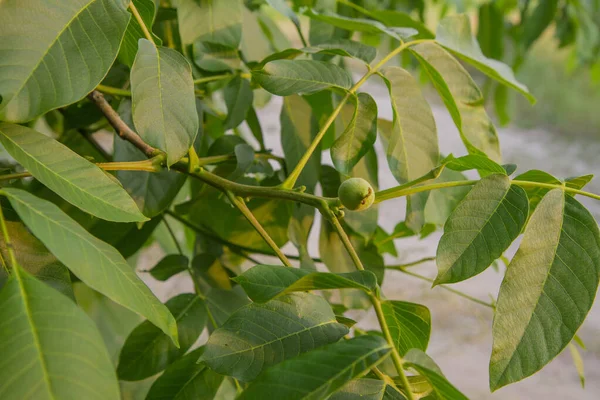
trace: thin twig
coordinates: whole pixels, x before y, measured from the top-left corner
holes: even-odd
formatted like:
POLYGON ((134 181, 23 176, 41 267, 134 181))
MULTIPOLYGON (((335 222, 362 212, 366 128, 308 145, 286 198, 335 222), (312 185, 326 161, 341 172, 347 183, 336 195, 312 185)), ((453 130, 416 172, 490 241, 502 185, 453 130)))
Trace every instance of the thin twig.
POLYGON ((149 29, 146 25, 142 18, 133 1, 129 2, 129 7, 131 11, 141 28, 147 40, 154 44, 155 44, 154 39, 149 29))
POLYGON ((390 266, 386 266, 385 268, 387 269, 400 270, 418 265, 422 264, 423 263, 436 260, 436 257, 425 257, 409 263, 408 263, 390 266))
POLYGON ((153 157, 161 153, 160 151, 145 143, 139 135, 135 132, 121 119, 119 115, 106 100, 103 94, 96 90, 94 90, 87 96, 100 110, 117 133, 121 138, 130 142, 144 153, 148 157, 153 157))
POLYGON ((0 206, 0 227, 4 240, 9 259, 9 265, 14 271, 17 267, 17 261, 12 242, 7 227, 2 209, 0 206))
POLYGON ((260 223, 255 217, 245 203, 241 198, 237 197, 230 191, 225 191, 226 194, 231 202, 244 216, 262 238, 272 249, 285 266, 292 267, 292 264, 279 247, 273 240, 260 223))

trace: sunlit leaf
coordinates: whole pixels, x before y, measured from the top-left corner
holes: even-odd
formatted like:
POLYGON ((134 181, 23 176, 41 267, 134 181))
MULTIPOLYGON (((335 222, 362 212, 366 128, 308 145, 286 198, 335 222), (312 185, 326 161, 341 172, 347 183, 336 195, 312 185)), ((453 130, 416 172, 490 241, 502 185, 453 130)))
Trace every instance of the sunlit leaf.
POLYGON ((241 394, 239 400, 261 400, 266 397, 293 400, 316 400, 325 398, 349 381, 364 374, 372 367, 378 364, 390 352, 390 348, 382 337, 374 336, 361 336, 353 339, 331 344, 285 361, 268 369, 241 394), (317 365, 320 373, 315 374, 317 365))
POLYGON ((408 350, 415 348, 425 351, 428 345, 431 329, 431 316, 428 308, 422 305, 408 302, 398 301, 383 301, 381 305, 383 310, 384 316, 396 348, 401 355, 405 355, 408 350))
POLYGON ((165 304, 177 322, 179 341, 179 348, 175 347, 171 339, 155 326, 147 321, 141 323, 128 336, 121 350, 117 369, 117 373, 120 380, 131 381, 138 381, 149 377, 163 370, 180 357, 194 344, 204 329, 207 317, 204 301, 194 294, 186 293, 169 299, 165 304))
POLYGON ((476 169, 481 173, 483 172, 488 173, 497 173, 507 175, 507 171, 500 165, 485 156, 481 155, 472 154, 456 158, 451 155, 445 158, 442 162, 448 168, 455 171, 464 171, 476 169))
POLYGON ((0 125, 0 141, 6 150, 37 179, 68 202, 97 217, 107 220, 121 222, 143 221, 148 219, 142 215, 132 199, 122 187, 108 176, 100 168, 81 157, 65 146, 47 136, 32 129, 23 126, 4 123, 0 125))
POLYGON ((172 49, 157 46, 145 39, 140 39, 138 52, 131 71, 132 101, 132 110, 133 120, 138 134, 149 144, 166 152, 168 165, 172 165, 187 153, 197 134, 199 122, 195 104, 194 86, 189 62, 178 52, 172 49))
POLYGON ((0 69, 0 120, 19 122, 28 121, 50 110, 76 102, 82 98, 99 84, 115 60, 130 17, 127 11, 128 0, 72 0, 67 6, 61 2, 50 2, 43 0, 8 0, 0 2, 0 15, 4 16, 0 29, 0 51, 2 58, 0 69))
POLYGON ((300 292, 314 290, 323 290, 349 288, 359 289, 368 292, 373 292, 377 286, 376 276, 371 271, 356 271, 351 273, 339 274, 312 272, 302 269, 298 269, 281 266, 265 265, 257 265, 233 279, 242 286, 250 298, 255 302, 264 303, 276 297, 294 292, 300 292))
POLYGON ((142 282, 116 249, 94 237, 53 204, 19 189, 3 188, 1 193, 8 197, 13 207, 26 225, 43 244, 84 283, 125 307, 145 317, 167 334, 177 344, 177 327, 173 317, 165 306, 155 297, 147 286, 142 282))
POLYGON ((349 175, 353 168, 360 160, 374 145, 377 135, 377 105, 371 96, 366 93, 360 93, 357 97, 357 103, 353 118, 347 126, 342 135, 338 137, 331 148, 331 154, 333 162, 336 167, 342 174, 349 175))
POLYGON ((490 365, 490 388, 494 390, 527 377, 538 371, 563 350, 572 339, 584 320, 593 303, 597 291, 600 268, 600 236, 597 223, 589 212, 571 196, 566 196, 562 190, 554 189, 544 196, 536 208, 529 222, 519 249, 508 267, 500 289, 492 331, 494 340, 490 365))
POLYGON ((504 63, 485 57, 482 52, 480 47, 472 33, 469 19, 467 15, 462 14, 445 17, 438 26, 436 34, 436 41, 451 52, 492 78, 522 93, 530 102, 534 103, 535 99, 529 92, 527 87, 517 81, 512 70, 504 63))
POLYGON ((252 303, 234 312, 224 324, 212 333, 205 347, 205 351, 201 359, 212 369, 219 373, 232 376, 243 381, 253 380, 267 367, 329 343, 337 341, 348 332, 347 328, 337 322, 329 304, 322 297, 305 293, 297 293, 278 298, 263 304, 252 303))
POLYGON ((436 256, 438 269, 438 275, 434 284, 452 283, 462 281, 480 273, 490 266, 493 261, 500 257, 520 233, 527 219, 528 211, 528 201, 526 193, 522 188, 511 185, 510 180, 507 176, 499 174, 493 174, 479 181, 458 205, 449 217, 444 227, 444 234, 440 240, 436 256))
POLYGON ((352 79, 348 72, 339 66, 327 62, 310 60, 276 60, 266 64, 262 69, 252 71, 252 75, 255 81, 267 91, 276 95, 283 96, 299 93, 312 93, 332 87, 347 91, 352 85, 352 79))
POLYGON ((455 124, 468 151, 472 154, 485 154, 493 160, 499 161, 501 157, 499 144, 496 130, 484 107, 483 95, 469 74, 455 58, 437 44, 431 43, 423 43, 413 47, 413 52, 429 76, 452 117, 455 124))
POLYGON ((35 399, 65 399, 100 398, 110 400, 120 399, 118 383, 108 354, 96 326, 82 310, 71 300, 34 278, 18 266, 18 271, 14 271, 10 279, 0 293, 0 351, 3 356, 3 362, 11 361, 0 369, 0 398, 8 400, 35 399))

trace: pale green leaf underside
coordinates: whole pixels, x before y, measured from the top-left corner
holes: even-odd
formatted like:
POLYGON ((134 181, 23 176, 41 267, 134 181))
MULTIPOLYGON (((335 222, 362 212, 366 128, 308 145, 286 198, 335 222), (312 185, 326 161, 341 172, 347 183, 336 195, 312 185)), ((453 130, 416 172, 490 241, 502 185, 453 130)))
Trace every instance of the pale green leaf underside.
POLYGON ((377 134, 377 105, 371 96, 366 93, 360 93, 357 97, 357 105, 353 117, 342 134, 336 139, 331 148, 331 154, 333 163, 338 171, 345 175, 349 175, 354 167, 366 154, 373 146, 376 140, 377 134))
POLYGON ((520 248, 508 267, 500 289, 492 331, 494 340, 490 365, 490 388, 494 390, 527 377, 538 371, 562 351, 573 338, 592 306, 597 289, 600 270, 600 235, 594 218, 579 202, 559 189, 554 189, 544 196, 529 221, 520 248))
POLYGON ((94 237, 55 205, 20 189, 3 188, 2 193, 7 195, 12 205, 25 224, 44 245, 84 283, 116 302, 150 320, 177 343, 177 328, 175 320, 168 310, 153 294, 116 249, 94 237))
POLYGON ((130 222, 147 220, 124 189, 97 166, 83 158, 67 147, 53 139, 32 129, 23 126, 4 123, 0 123, 0 142, 11 155, 37 179, 68 202, 93 215, 102 219, 119 222, 130 222))
POLYGON ((132 112, 134 124, 139 135, 149 144, 166 152, 168 165, 172 165, 185 155, 194 141, 198 130, 199 122, 195 102, 194 87, 190 64, 181 53, 169 48, 157 47, 146 39, 140 39, 138 52, 131 71, 132 99, 132 112))
POLYGON ((22 122, 30 120, 50 110, 78 101, 99 84, 116 58, 122 38, 130 17, 126 9, 128 0, 71 0, 67 1, 53 0, 5 0, 0 3, 0 13, 2 20, 0 27, 0 99, 0 120, 22 122))
POLYGON ((320 346, 337 341, 348 332, 347 327, 336 322, 335 316, 326 300, 319 296, 306 293, 295 293, 272 300, 264 304, 251 303, 234 312, 223 325, 212 333, 206 345, 206 349, 201 360, 216 372, 234 377, 243 381, 254 380, 265 368, 320 346))
POLYGON ((464 67, 451 55, 439 45, 432 43, 423 43, 413 47, 413 52, 429 76, 446 106, 455 124, 468 151, 472 154, 483 153, 495 161, 499 161, 501 157, 500 148, 496 130, 484 107, 484 99, 480 90, 464 67))
POLYGON ((243 4, 242 0, 176 0, 172 3, 177 7, 177 11, 179 29, 183 44, 186 46, 197 41, 206 41, 231 48, 238 48, 242 36, 243 4))
POLYGON ((97 399, 116 400, 120 399, 118 382, 110 359, 96 326, 82 310, 70 299, 31 276, 19 267, 0 293, 0 353, 3 357, 0 361, 0 398, 7 400, 66 400, 97 399))
POLYGON ((449 217, 444 227, 444 233, 439 243, 436 256, 438 269, 436 284, 453 283, 465 280, 482 272, 507 249, 520 233, 527 219, 528 213, 528 201, 526 193, 521 187, 511 186, 510 180, 506 175, 494 174, 479 181, 458 205, 449 217))
POLYGON ((332 87, 344 90, 349 89, 352 85, 352 81, 351 77, 347 71, 337 65, 326 62, 310 60, 276 60, 266 64, 262 69, 251 71, 256 82, 261 85, 264 89, 276 95, 283 96, 299 93, 312 93, 332 87))
POLYGON ((368 64, 376 57, 377 52, 374 47, 358 42, 341 38, 331 38, 325 42, 298 49, 294 48, 290 48, 270 55, 264 58, 258 65, 263 66, 271 61, 284 59, 291 60, 303 54, 317 54, 336 55, 346 57, 351 57, 359 59, 368 64))
POLYGON ((377 278, 371 271, 356 271, 351 273, 341 274, 314 272, 282 266, 266 265, 257 265, 233 279, 240 284, 248 295, 253 301, 263 303, 282 295, 294 292, 348 288, 359 289, 370 293, 377 288, 377 278))
POLYGON ((425 367, 425 366, 413 363, 408 363, 405 365, 414 369, 428 381, 437 399, 444 400, 470 400, 451 384, 444 376, 433 370, 425 367))
POLYGON ((242 393, 238 400, 263 400, 267 398, 293 400, 322 400, 349 381, 364 374, 388 355, 391 349, 382 337, 374 336, 361 336, 348 340, 342 341, 328 345, 285 361, 268 369, 242 393))
POLYGON ((391 334, 395 346, 401 355, 405 355, 408 350, 416 348, 425 351, 429 341, 431 330, 431 316, 428 308, 422 305, 408 302, 398 301, 383 301, 382 304, 383 313, 391 334))
POLYGON ((438 26, 436 34, 436 41, 440 44, 480 70, 482 72, 505 85, 509 86, 523 94, 530 102, 534 103, 535 99, 529 92, 526 86, 517 81, 511 68, 505 64, 499 61, 485 57, 472 33, 469 18, 466 14, 460 14, 447 17, 442 20, 438 26))

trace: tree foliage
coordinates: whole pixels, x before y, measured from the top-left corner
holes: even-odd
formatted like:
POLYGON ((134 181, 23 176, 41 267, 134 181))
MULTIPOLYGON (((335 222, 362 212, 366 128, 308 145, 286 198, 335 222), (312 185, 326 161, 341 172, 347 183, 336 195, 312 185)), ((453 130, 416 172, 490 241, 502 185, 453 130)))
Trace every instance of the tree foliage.
POLYGON ((444 230, 435 255, 438 271, 434 286, 467 280, 491 267, 522 234, 517 253, 508 264, 496 303, 477 302, 493 308, 492 351, 489 367, 491 391, 535 374, 570 344, 579 371, 584 370, 572 341, 593 304, 600 276, 600 235, 596 221, 578 197, 600 198, 584 190, 592 175, 562 180, 540 170, 516 172, 516 165, 502 165, 498 133, 484 104, 491 97, 500 122, 508 121, 505 90, 515 90, 534 104, 534 95, 514 77, 532 45, 552 27, 561 47, 571 46, 579 64, 600 70, 600 9, 596 2, 488 2, 473 9, 455 10, 445 2, 404 1, 238 0, 5 0, 0 2, 0 211, 0 399, 119 399, 120 381, 140 382, 137 397, 149 399, 466 399, 426 353, 433 325, 426 306, 384 296, 381 289, 386 273, 407 272, 408 266, 385 266, 384 254, 398 255, 395 240, 444 230), (419 73, 439 94, 457 128, 467 155, 442 157, 429 97, 425 95, 419 73), (279 137, 284 154, 271 152, 258 110, 268 103, 281 104, 279 137), (390 234, 378 225, 377 203, 406 196, 406 216, 390 234), (145 285, 146 278, 162 282, 183 278, 190 289, 163 302, 145 285), (118 344, 102 321, 122 305, 132 331, 118 344), (131 266, 146 246, 157 241, 167 253, 141 276, 131 266), (379 80, 387 89, 393 119, 383 119, 365 83, 379 80), (348 310, 373 308, 380 328, 370 331, 355 328, 348 310), (379 143, 397 185, 379 191, 377 163, 379 143), (320 257, 308 252, 308 237, 312 229, 319 230, 320 257), (330 151, 333 166, 321 162, 322 151, 330 151), (281 248, 291 241, 298 255, 284 253, 281 248), (468 12, 479 17, 477 30, 472 29, 468 12), (349 210, 353 198, 370 202, 349 210), (436 14, 437 29, 424 16, 436 14), (93 288, 93 301, 80 293, 93 288), (475 82, 486 78, 485 92, 475 82), (315 212, 321 213, 320 226, 315 226, 315 212))

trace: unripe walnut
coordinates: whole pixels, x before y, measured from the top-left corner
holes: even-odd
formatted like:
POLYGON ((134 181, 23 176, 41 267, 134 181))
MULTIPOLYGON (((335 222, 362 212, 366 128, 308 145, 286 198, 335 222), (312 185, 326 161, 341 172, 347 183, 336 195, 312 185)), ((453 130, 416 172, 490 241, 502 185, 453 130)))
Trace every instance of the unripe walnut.
POLYGON ((370 184, 365 180, 361 178, 350 178, 341 184, 338 191, 338 196, 343 206, 348 209, 354 211, 359 211, 368 209, 373 204, 375 197, 374 191, 370 184))

